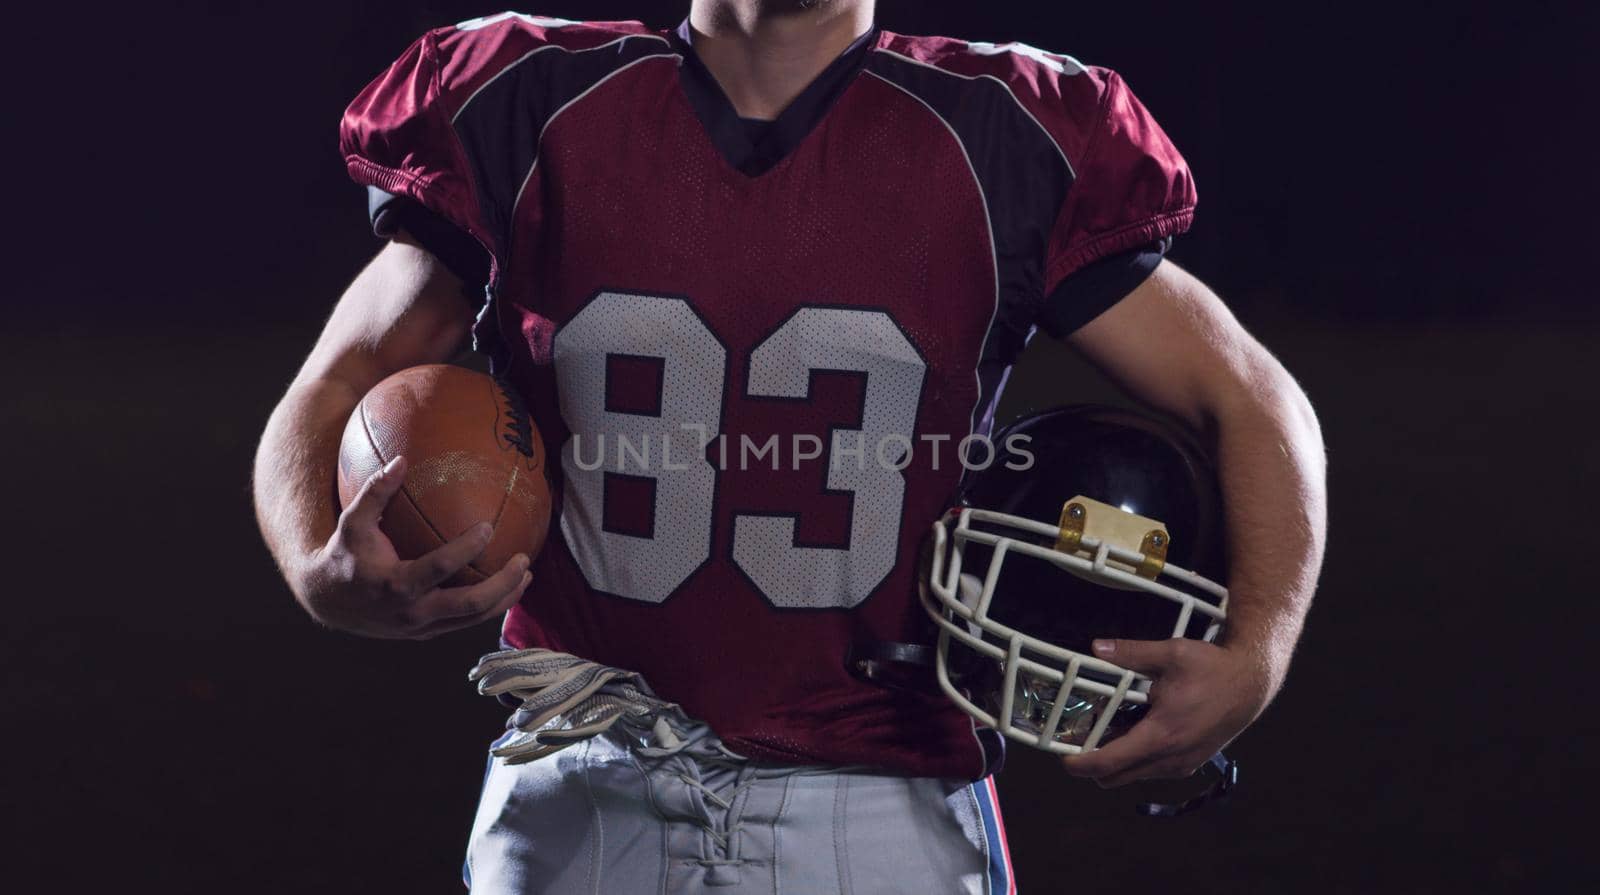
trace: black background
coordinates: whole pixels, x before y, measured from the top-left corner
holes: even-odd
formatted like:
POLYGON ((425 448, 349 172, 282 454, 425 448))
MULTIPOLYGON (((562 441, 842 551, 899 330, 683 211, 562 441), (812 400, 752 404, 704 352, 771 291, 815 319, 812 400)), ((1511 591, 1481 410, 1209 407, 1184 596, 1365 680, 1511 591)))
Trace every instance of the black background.
MULTIPOLYGON (((1598 30, 1586 4, 1105 4, 886 0, 879 21, 894 30, 1033 44, 1119 69, 1191 161, 1201 192, 1200 218, 1172 255, 1211 284, 1301 380, 1319 409, 1330 451, 1332 527, 1325 580, 1286 691, 1236 746, 1246 785, 1228 805, 1174 822, 1137 819, 1124 796, 1063 777, 1047 759, 1016 749, 1001 785, 1019 880, 1026 891, 1566 892, 1593 868, 1582 848, 1594 765, 1595 496, 1600 487, 1595 388, 1600 322, 1592 283, 1599 170, 1593 141, 1598 30)), ((7 237, 0 401, 7 611, 1 632, 1 888, 7 891, 453 892, 487 742, 502 718, 464 684, 464 671, 494 637, 488 627, 424 644, 371 642, 318 630, 294 604, 260 543, 248 505, 249 458, 263 422, 345 283, 378 247, 335 149, 342 106, 421 30, 494 10, 461 3, 180 3, 27 15, 7 23, 7 237)), ((1037 340, 1007 401, 1010 412, 1106 395, 1105 387, 1062 350, 1037 340)), ((532 12, 673 24, 684 2, 545 2, 532 12)))

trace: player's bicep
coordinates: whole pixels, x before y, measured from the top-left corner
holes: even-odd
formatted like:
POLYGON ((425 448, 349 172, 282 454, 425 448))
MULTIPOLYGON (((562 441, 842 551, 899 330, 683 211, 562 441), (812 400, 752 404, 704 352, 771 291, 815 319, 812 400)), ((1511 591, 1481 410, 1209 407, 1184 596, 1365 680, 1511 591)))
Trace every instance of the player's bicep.
POLYGON ((1203 430, 1213 421, 1223 405, 1248 391, 1262 362, 1271 362, 1263 347, 1241 327, 1227 307, 1208 287, 1170 261, 1163 261, 1135 290, 1068 336, 1067 342, 1136 399, 1174 415, 1203 430))
POLYGON ((342 295, 298 377, 299 381, 332 378, 341 380, 362 392, 389 374, 406 367, 446 361, 459 350, 470 330, 474 311, 463 282, 426 249, 402 232, 389 242, 358 275, 342 295))

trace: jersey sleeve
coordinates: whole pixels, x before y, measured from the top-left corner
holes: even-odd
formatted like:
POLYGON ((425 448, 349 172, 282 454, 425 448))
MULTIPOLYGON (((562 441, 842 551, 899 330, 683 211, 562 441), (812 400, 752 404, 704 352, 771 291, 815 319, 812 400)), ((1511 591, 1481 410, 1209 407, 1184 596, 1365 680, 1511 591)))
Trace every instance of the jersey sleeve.
MULTIPOLYGON (((1048 240, 1044 286, 1046 296, 1054 296, 1064 280, 1101 259, 1166 240, 1188 229, 1192 221, 1197 197, 1192 175, 1180 152, 1116 72, 1088 66, 1071 87, 1080 108, 1087 107, 1088 93, 1093 92, 1093 113, 1077 132, 1083 135, 1072 162, 1074 178, 1048 240)), ((1072 104, 1073 97, 1064 90, 1063 104, 1072 104)), ((1046 318, 1059 311, 1046 306, 1046 318)))
POLYGON ((433 255, 473 293, 482 293, 489 280, 489 258, 482 245, 460 228, 412 200, 386 192, 374 186, 368 186, 368 213, 375 234, 389 239, 402 230, 433 255))
POLYGON ((345 112, 340 129, 340 147, 350 176, 362 185, 417 203, 493 250, 497 242, 480 204, 465 152, 452 126, 452 116, 463 100, 464 80, 470 80, 471 71, 452 64, 438 30, 423 35, 354 99, 345 112))
POLYGON ((1049 151, 1031 150, 1030 128, 1013 128, 1010 147, 1028 191, 1022 198, 1011 197, 1030 231, 1029 252, 1037 271, 1011 314, 999 318, 1023 341, 1034 326, 1063 337, 1124 297, 1154 270, 1172 237, 1187 230, 1193 219, 1197 193, 1187 163, 1152 115, 1115 71, 1016 42, 1000 45, 918 37, 893 48, 918 61, 952 71, 974 84, 997 82, 1026 114, 1030 125, 1048 137, 1049 151))
POLYGON ((568 101, 616 69, 619 59, 633 59, 653 52, 651 40, 622 42, 651 33, 639 22, 583 22, 515 13, 503 13, 428 31, 362 91, 347 108, 340 128, 340 146, 349 174, 358 183, 402 200, 397 210, 413 202, 482 244, 496 269, 501 266, 516 205, 535 159, 543 126, 568 101), (611 45, 620 44, 617 53, 573 53, 611 45))
POLYGON ((1047 297, 1036 321, 1037 326, 1057 338, 1064 338, 1114 305, 1144 282, 1160 263, 1170 245, 1170 237, 1143 246, 1114 253, 1092 261, 1060 281, 1047 297))

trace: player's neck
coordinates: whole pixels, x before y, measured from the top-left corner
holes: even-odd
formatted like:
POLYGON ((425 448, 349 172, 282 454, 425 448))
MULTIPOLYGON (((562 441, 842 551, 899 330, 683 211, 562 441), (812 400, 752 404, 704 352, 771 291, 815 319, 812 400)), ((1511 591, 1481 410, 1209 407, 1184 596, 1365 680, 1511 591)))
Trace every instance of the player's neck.
POLYGON ((797 0, 694 0, 689 17, 690 26, 695 32, 695 51, 742 117, 768 119, 774 118, 858 37, 872 25, 874 0, 824 0, 814 5, 803 5, 797 0))

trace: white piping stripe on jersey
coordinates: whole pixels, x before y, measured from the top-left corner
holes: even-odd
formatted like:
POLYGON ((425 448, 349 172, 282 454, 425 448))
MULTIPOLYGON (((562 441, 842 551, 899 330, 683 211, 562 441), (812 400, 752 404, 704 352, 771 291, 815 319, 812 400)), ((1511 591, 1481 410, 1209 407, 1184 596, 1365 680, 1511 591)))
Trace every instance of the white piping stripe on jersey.
MULTIPOLYGON (((634 38, 645 38, 658 40, 670 47, 670 41, 656 34, 631 34, 621 36, 615 39, 596 46, 579 50, 572 50, 553 44, 547 44, 530 51, 507 65, 471 93, 451 119, 452 126, 482 91, 510 71, 540 52, 548 50, 557 50, 571 54, 591 52, 609 47, 634 38)), ((678 55, 674 53, 661 55, 678 55)), ((642 58, 656 58, 652 56, 642 58)))
MULTIPOLYGON (((969 717, 968 732, 972 739, 980 759, 980 766, 978 771, 979 775, 988 773, 990 765, 988 757, 988 752, 984 745, 983 738, 979 735, 977 719, 969 717)), ((980 378, 979 385, 979 394, 978 401, 982 399, 980 378)), ((984 341, 987 342, 987 333, 984 341)), ((980 347, 980 360, 982 350, 980 347)))
POLYGON ((492 15, 470 19, 457 23, 454 27, 462 31, 479 30, 512 19, 516 19, 537 27, 543 27, 551 30, 584 23, 576 20, 538 16, 522 13, 508 11, 492 15))
POLYGON ((888 49, 876 48, 874 52, 883 54, 953 77, 969 81, 984 79, 992 81, 1000 86, 1017 106, 1020 111, 1039 128, 1046 137, 1052 147, 1056 149, 1066 167, 1071 178, 1076 179, 1075 170, 1061 147, 1050 133, 1016 96, 1007 83, 990 74, 966 75, 936 66, 888 49))
POLYGON ((532 163, 520 186, 508 211, 510 219, 508 223, 508 246, 515 223, 516 210, 520 205, 521 198, 536 169, 541 155, 543 136, 548 127, 562 114, 609 80, 636 65, 653 59, 668 58, 676 59, 680 66, 683 58, 678 53, 666 53, 643 56, 609 73, 559 108, 546 119, 535 141, 535 151, 532 163))
POLYGON ((983 207, 990 248, 994 282, 994 303, 990 318, 973 366, 976 394, 973 410, 969 414, 969 435, 975 430, 976 418, 983 396, 983 390, 980 369, 984 349, 988 344, 1000 304, 1000 287, 1001 279, 998 261, 997 246, 987 199, 982 182, 959 134, 930 104, 904 87, 868 69, 862 69, 865 73, 874 77, 907 95, 927 109, 950 133, 968 166, 983 207))

